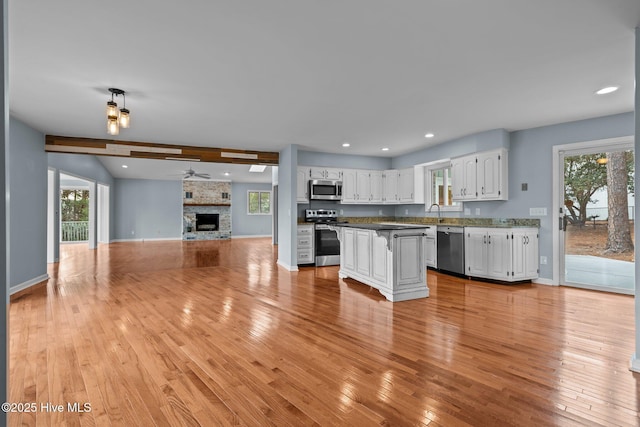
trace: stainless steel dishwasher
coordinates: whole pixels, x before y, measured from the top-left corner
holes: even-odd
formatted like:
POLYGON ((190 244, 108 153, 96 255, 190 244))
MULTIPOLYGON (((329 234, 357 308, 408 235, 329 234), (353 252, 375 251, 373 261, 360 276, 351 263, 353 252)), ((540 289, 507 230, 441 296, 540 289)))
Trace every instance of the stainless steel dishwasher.
POLYGON ((464 228, 460 227, 438 226, 437 237, 437 265, 438 269, 454 273, 461 274, 465 274, 464 243, 464 228))

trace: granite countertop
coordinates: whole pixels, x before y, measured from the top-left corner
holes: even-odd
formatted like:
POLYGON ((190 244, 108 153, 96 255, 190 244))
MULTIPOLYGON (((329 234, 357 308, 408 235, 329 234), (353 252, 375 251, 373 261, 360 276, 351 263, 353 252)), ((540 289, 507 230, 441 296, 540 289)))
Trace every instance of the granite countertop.
POLYGON ((334 226, 363 229, 380 231, 406 230, 411 229, 424 229, 427 227, 416 224, 412 225, 402 224, 392 224, 370 223, 343 223, 339 224, 330 224, 334 226))

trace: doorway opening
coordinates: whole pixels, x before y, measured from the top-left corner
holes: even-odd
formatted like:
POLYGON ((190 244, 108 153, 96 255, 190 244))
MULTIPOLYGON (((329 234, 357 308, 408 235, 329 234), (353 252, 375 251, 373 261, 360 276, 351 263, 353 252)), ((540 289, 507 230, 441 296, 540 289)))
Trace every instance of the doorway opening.
POLYGON ((559 215, 559 283, 567 286, 628 294, 635 294, 635 253, 634 248, 635 192, 633 187, 634 165, 634 155, 632 141, 620 143, 587 143, 574 145, 558 151, 558 165, 561 169, 558 208, 559 215))

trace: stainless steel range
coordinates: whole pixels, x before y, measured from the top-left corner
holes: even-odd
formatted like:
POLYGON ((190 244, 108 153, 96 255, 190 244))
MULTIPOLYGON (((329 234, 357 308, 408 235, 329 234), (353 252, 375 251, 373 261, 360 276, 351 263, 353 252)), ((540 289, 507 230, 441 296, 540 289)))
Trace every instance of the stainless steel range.
POLYGON ((315 262, 316 266, 340 265, 340 243, 337 237, 336 231, 329 229, 329 225, 339 223, 337 219, 337 211, 333 210, 319 209, 307 209, 305 212, 305 221, 314 223, 315 232, 315 262))

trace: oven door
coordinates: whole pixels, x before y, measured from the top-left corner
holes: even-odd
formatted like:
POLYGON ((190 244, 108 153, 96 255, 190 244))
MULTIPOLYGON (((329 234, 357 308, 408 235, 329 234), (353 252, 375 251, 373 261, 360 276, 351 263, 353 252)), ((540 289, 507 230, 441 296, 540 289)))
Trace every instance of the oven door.
POLYGON ((315 260, 316 266, 336 265, 340 265, 340 243, 337 237, 337 232, 328 228, 328 226, 321 224, 316 224, 315 231, 315 260))

